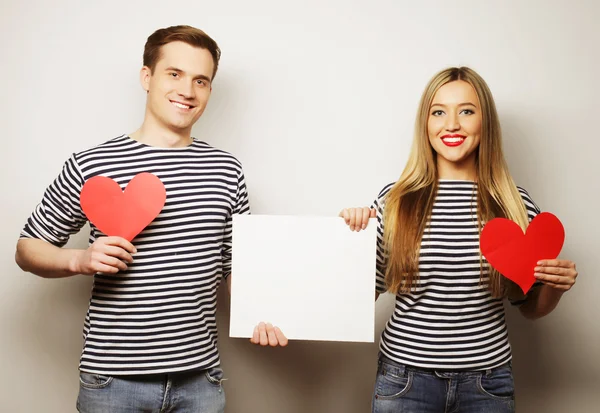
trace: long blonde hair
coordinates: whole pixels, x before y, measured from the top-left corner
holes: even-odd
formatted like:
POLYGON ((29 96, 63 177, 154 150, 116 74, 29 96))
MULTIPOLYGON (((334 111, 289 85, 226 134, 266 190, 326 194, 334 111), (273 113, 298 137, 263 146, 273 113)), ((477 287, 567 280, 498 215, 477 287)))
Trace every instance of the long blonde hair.
MULTIPOLYGON (((421 98, 415 123, 415 130, 408 162, 399 179, 391 189, 385 199, 384 222, 384 240, 388 256, 386 279, 388 290, 394 293, 413 291, 418 281, 418 267, 421 240, 436 197, 438 182, 436 156, 429 141, 427 127, 431 103, 437 91, 444 85, 450 82, 460 80, 467 82, 474 88, 480 103, 482 114, 481 141, 476 151, 477 191, 477 219, 480 232, 483 224, 494 217, 504 217, 513 220, 524 229, 529 225, 524 203, 510 174, 502 151, 501 132, 498 116, 492 94, 484 80, 474 71, 467 67, 452 67, 439 72, 429 82, 421 98)), ((503 296, 508 292, 505 284, 497 270, 490 269, 489 278, 489 288, 494 298, 503 296)), ((480 255, 481 273, 483 278, 483 260, 480 255)), ((509 286, 512 294, 513 287, 509 286)))

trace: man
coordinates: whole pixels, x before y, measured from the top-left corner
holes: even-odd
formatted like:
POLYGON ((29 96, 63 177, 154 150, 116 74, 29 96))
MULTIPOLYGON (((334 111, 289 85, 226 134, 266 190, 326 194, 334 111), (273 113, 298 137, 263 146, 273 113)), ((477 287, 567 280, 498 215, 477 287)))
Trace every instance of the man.
MULTIPOLYGON (((47 189, 42 200, 26 223, 17 246, 16 261, 22 269, 46 278, 54 278, 85 274, 94 276, 94 284, 84 326, 84 346, 80 362, 80 390, 76 406, 80 412, 131 412, 154 411, 214 413, 224 411, 225 398, 221 385, 222 374, 217 346, 216 308, 217 290, 222 279, 229 275, 231 266, 231 215, 249 213, 248 196, 241 164, 233 156, 191 136, 192 127, 202 114, 209 99, 221 52, 215 41, 199 29, 187 26, 175 26, 158 30, 149 37, 145 46, 140 79, 147 96, 144 121, 138 130, 76 154, 66 161, 61 173, 47 189), (166 187, 166 202, 160 214, 131 242, 119 237, 106 236, 91 223, 90 246, 85 250, 60 248, 88 221, 80 205, 80 193, 85 182, 95 176, 110 177, 124 189, 132 178, 143 171, 156 175, 166 187)), ((265 326, 261 323, 261 334, 265 336, 265 326)), ((274 336, 273 328, 269 326, 269 335, 274 336)))

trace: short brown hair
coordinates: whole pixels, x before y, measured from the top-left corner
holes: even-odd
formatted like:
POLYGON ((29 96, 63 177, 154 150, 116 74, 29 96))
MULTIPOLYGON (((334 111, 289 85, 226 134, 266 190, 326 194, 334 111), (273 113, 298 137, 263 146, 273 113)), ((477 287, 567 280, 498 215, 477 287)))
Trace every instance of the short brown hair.
POLYGON ((214 65, 212 80, 215 77, 218 67, 221 51, 216 42, 203 31, 194 27, 184 25, 180 25, 159 29, 149 36, 145 45, 143 57, 143 65, 149 67, 153 72, 160 57, 161 47, 171 42, 180 41, 195 47, 206 49, 211 53, 214 65))

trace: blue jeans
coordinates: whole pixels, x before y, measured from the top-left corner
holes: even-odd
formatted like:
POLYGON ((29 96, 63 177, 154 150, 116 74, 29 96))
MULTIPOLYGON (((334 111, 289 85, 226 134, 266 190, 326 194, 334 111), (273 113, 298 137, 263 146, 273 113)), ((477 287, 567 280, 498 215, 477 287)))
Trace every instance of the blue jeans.
POLYGON ((225 396, 222 384, 223 371, 219 368, 213 368, 208 370, 143 376, 107 376, 80 372, 80 389, 77 401, 77 410, 82 413, 136 413, 140 412, 157 413, 223 413, 225 405, 225 396))
POLYGON ((380 355, 376 382, 372 405, 372 413, 511 413, 515 412, 514 391, 514 384, 510 362, 494 369, 479 371, 459 371, 455 372, 426 370, 403 365, 390 360, 384 356, 380 355))

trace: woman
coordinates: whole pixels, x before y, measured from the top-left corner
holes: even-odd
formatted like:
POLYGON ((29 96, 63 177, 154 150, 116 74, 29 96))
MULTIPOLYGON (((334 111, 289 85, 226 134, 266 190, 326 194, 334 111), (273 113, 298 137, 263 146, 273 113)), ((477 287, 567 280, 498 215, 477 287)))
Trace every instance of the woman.
MULTIPOLYGON (((513 412, 515 408, 510 346, 508 340, 502 301, 506 297, 528 318, 535 319, 550 313, 556 306, 563 293, 572 287, 577 276, 575 263, 565 260, 544 260, 539 262, 535 274, 538 281, 525 297, 513 283, 488 266, 479 251, 479 235, 484 223, 495 217, 505 217, 517 222, 524 230, 539 210, 525 190, 515 187, 502 153, 500 125, 491 92, 482 78, 468 67, 446 69, 433 77, 422 95, 416 120, 415 134, 408 163, 398 181, 385 187, 378 196, 373 207, 344 209, 340 214, 353 231, 365 229, 370 217, 378 220, 377 294, 389 291, 396 294, 395 309, 382 334, 378 370, 372 405, 373 412, 465 412, 513 412)), ((279 329, 261 323, 254 331, 253 343, 273 346, 288 343, 279 329)))
POLYGON ((563 293, 572 287, 577 276, 575 263, 565 260, 544 260, 539 262, 535 275, 538 280, 525 298, 518 287, 490 267, 479 254, 479 235, 484 223, 495 217, 507 217, 525 229, 539 210, 526 191, 515 186, 502 153, 500 125, 491 92, 482 78, 468 67, 446 69, 433 77, 422 95, 417 116, 414 139, 408 163, 398 181, 385 187, 375 201, 374 208, 344 209, 340 214, 353 231, 365 228, 370 217, 377 217, 378 226, 377 294, 389 291, 396 294, 395 309, 382 334, 378 370, 372 406, 373 412, 513 412, 515 408, 510 346, 508 340, 502 301, 505 296, 528 318, 540 318, 555 308, 563 293))

